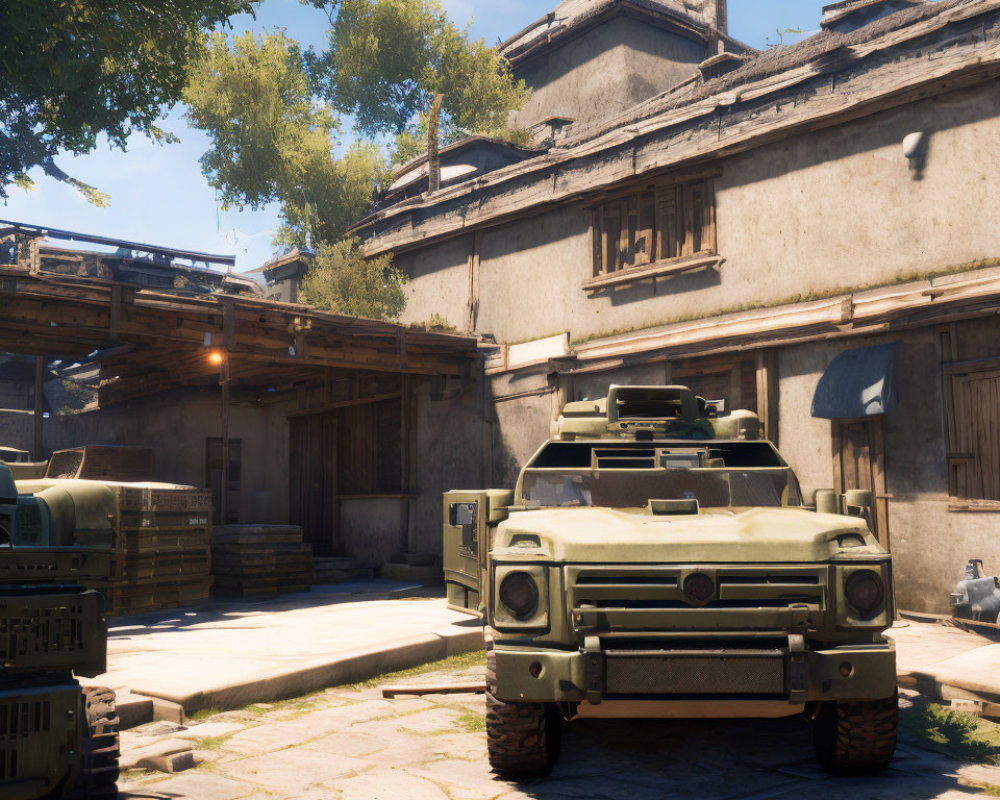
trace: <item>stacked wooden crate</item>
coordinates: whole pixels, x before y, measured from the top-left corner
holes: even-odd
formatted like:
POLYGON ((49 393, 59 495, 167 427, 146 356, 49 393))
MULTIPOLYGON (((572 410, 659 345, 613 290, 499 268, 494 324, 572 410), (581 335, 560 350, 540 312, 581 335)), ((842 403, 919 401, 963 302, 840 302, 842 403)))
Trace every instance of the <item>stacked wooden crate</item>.
POLYGON ((164 484, 109 484, 118 494, 120 517, 115 545, 115 571, 110 587, 110 614, 133 614, 206 602, 209 598, 212 586, 210 537, 211 491, 164 484))
POLYGON ((136 482, 141 481, 151 481, 153 477, 153 450, 147 447, 88 445, 54 452, 49 460, 45 474, 45 478, 69 478, 136 482))
POLYGON ((313 570, 311 546, 303 541, 302 528, 297 526, 261 525, 229 525, 214 527, 212 534, 212 568, 216 596, 242 597, 253 595, 306 591, 313 578, 313 570))

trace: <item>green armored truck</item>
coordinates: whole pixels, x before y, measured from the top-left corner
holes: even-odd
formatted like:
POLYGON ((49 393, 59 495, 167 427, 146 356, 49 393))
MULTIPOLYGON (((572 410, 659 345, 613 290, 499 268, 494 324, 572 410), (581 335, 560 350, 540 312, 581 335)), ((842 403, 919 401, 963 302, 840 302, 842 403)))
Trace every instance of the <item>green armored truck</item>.
POLYGON ((93 677, 106 671, 107 634, 101 594, 82 586, 108 580, 112 571, 110 538, 115 512, 115 495, 106 487, 82 480, 78 485, 48 488, 35 494, 19 494, 9 468, 0 461, 0 796, 6 800, 35 800, 39 798, 114 798, 117 794, 119 746, 114 694, 110 689, 80 686, 77 676, 93 677))
POLYGON ((495 771, 506 778, 546 774, 558 755, 562 722, 578 718, 773 718, 802 715, 811 720, 818 760, 830 771, 850 773, 885 769, 895 750, 898 713, 894 648, 882 635, 894 617, 891 558, 865 523, 872 502, 868 492, 817 492, 814 507, 805 506, 794 472, 764 435, 757 416, 744 410, 726 414, 685 387, 611 387, 606 399, 568 403, 550 438, 524 466, 514 491, 452 492, 445 494, 445 572, 450 606, 483 612, 487 629, 487 729, 489 759, 495 771))

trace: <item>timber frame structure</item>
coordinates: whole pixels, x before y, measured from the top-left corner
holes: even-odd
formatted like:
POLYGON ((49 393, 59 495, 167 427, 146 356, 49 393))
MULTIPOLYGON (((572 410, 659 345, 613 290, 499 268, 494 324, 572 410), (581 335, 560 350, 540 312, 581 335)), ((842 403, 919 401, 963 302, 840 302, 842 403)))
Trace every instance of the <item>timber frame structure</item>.
POLYGON ((99 360, 101 368, 100 402, 102 406, 135 400, 180 387, 218 385, 221 365, 210 357, 215 350, 225 354, 231 389, 277 393, 324 385, 334 378, 362 373, 470 377, 477 350, 474 338, 406 328, 395 324, 322 313, 310 307, 239 296, 217 294, 199 295, 151 290, 96 278, 49 274, 26 267, 9 265, 0 267, 0 301, 5 309, 0 324, 0 351, 74 359, 99 360))

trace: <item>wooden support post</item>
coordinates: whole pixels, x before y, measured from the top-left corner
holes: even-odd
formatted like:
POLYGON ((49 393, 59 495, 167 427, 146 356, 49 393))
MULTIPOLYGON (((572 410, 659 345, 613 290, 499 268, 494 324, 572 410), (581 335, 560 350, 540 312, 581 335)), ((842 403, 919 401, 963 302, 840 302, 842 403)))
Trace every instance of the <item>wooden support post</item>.
MULTIPOLYGON (((777 447, 779 442, 779 388, 777 352, 773 350, 757 350, 756 358, 757 413, 764 425, 765 433, 768 439, 777 447)), ((738 367, 734 370, 738 373, 738 367)))
POLYGON ((112 287, 111 292, 111 302, 109 314, 109 340, 113 343, 117 343, 120 329, 122 294, 122 287, 117 285, 112 287))
POLYGON ((470 333, 475 331, 478 318, 479 300, 480 268, 481 251, 483 234, 480 230, 472 234, 472 246, 468 261, 468 303, 466 328, 470 333))
POLYGON ((220 368, 221 404, 221 444, 222 458, 220 508, 220 523, 224 525, 228 524, 230 469, 230 449, 229 434, 230 412, 230 353, 225 351, 220 368))
POLYGON ((44 356, 36 356, 35 363, 34 408, 34 446, 33 459, 40 462, 43 457, 43 435, 44 365, 44 356))
POLYGON ((410 384, 407 372, 406 336, 405 330, 400 329, 398 336, 398 341, 400 364, 400 492, 403 496, 400 500, 401 505, 400 510, 400 541, 404 543, 406 550, 410 552, 411 544, 409 535, 410 523, 410 500, 406 495, 410 493, 409 456, 409 410, 410 384))

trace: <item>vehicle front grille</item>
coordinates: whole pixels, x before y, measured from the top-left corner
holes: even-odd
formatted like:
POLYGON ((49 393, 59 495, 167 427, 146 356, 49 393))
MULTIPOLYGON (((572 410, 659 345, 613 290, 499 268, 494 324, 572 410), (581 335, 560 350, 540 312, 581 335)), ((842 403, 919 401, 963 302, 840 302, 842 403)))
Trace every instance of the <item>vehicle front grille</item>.
POLYGON ((686 575, 699 570, 697 566, 659 567, 622 565, 600 567, 566 566, 566 578, 572 610, 571 622, 575 628, 600 631, 697 630, 705 626, 711 629, 778 629, 819 625, 827 606, 826 567, 711 567, 703 570, 712 577, 715 590, 704 602, 694 602, 684 594, 682 582, 686 575))
POLYGON ((675 650, 659 652, 609 651, 605 653, 605 685, 608 696, 633 696, 666 695, 682 696, 703 695, 766 695, 781 696, 785 691, 785 658, 782 650, 742 649, 709 654, 699 651, 675 650))

